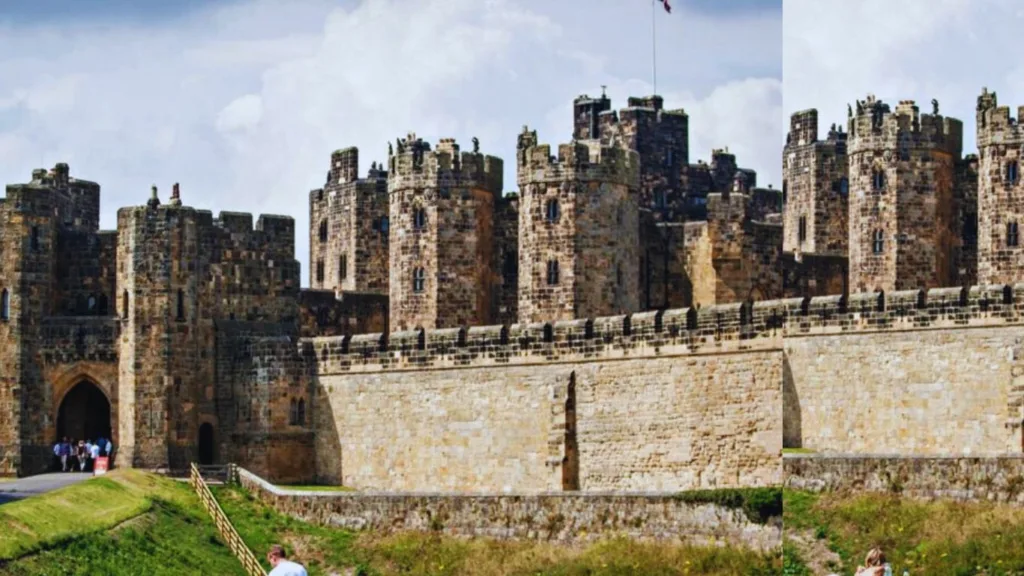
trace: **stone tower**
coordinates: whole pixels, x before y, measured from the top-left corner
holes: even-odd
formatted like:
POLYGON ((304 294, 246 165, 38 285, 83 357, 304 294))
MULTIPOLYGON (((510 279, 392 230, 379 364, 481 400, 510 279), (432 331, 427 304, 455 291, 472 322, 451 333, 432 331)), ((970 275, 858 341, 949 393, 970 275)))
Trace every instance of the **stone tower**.
POLYGON ((365 179, 358 178, 359 162, 357 147, 335 151, 331 156, 331 164, 324 187, 310 192, 310 287, 316 289, 387 294, 388 290, 389 226, 388 209, 387 170, 373 162, 365 179))
POLYGON ((960 120, 940 116, 933 100, 933 114, 921 114, 913 101, 901 101, 893 112, 889 106, 869 95, 866 101, 858 101, 849 121, 849 143, 848 147, 850 195, 849 202, 849 289, 854 292, 889 291, 959 285, 954 254, 960 241, 954 190, 955 169, 962 152, 962 124, 960 120))
POLYGON ((702 219, 705 213, 704 198, 696 198, 687 194, 686 174, 689 160, 688 135, 688 117, 684 110, 665 110, 662 96, 630 97, 627 101, 627 107, 617 112, 611 110, 611 101, 603 94, 598 100, 585 95, 574 99, 574 139, 578 141, 599 140, 603 146, 621 146, 637 151, 641 159, 638 207, 650 211, 655 221, 680 221, 686 219, 702 219))
POLYGON ((429 329, 493 323, 497 314, 496 305, 499 299, 494 292, 500 281, 496 268, 494 222, 495 207, 502 197, 503 165, 501 158, 480 154, 475 138, 473 152, 461 152, 454 139, 442 139, 434 152, 427 143, 412 134, 400 141, 389 159, 388 185, 390 226, 390 328, 394 330, 429 329))
POLYGON ((784 233, 783 250, 787 252, 836 255, 846 255, 849 237, 847 225, 849 188, 847 154, 847 134, 833 124, 825 141, 818 140, 818 110, 810 109, 791 115, 791 124, 783 154, 784 233))
POLYGON ((520 189, 519 234, 519 322, 554 321, 634 312, 639 309, 639 271, 640 253, 638 197, 640 160, 638 152, 621 147, 607 146, 592 140, 560 145, 557 159, 551 156, 550 145, 538 145, 536 133, 525 129, 518 139, 517 178, 520 189))
POLYGON ((977 225, 978 283, 983 284, 1013 284, 1024 278, 1024 245, 1020 240, 1019 230, 1024 226, 1024 188, 1020 173, 1023 158, 1024 132, 1018 122, 1024 115, 1024 106, 1018 107, 1016 118, 1011 117, 1009 106, 998 107, 996 92, 989 92, 986 87, 978 98, 977 107, 978 182, 977 193, 977 225))

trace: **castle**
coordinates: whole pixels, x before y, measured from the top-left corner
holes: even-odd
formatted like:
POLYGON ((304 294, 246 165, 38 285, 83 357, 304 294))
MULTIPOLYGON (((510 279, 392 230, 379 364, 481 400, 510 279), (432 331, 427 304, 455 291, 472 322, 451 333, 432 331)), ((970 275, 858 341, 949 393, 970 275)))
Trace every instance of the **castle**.
POLYGON ((1024 135, 1008 107, 998 107, 996 94, 984 88, 977 101, 976 128, 978 154, 962 155, 963 122, 940 115, 937 101, 932 100, 932 114, 922 113, 914 101, 901 101, 894 109, 872 96, 849 107, 847 131, 833 125, 824 141, 817 138, 817 110, 807 110, 793 114, 784 154, 785 251, 846 259, 849 293, 1014 283, 1022 277, 1024 257, 1020 250, 1019 225, 1022 216, 1018 158, 1024 135))
POLYGON ((177 183, 165 202, 154 185, 146 204, 118 210, 116 231, 99 229, 100 185, 71 176, 67 164, 33 172, 29 183, 8 186, 0 207, 0 474, 31 474, 48 468, 55 439, 112 436, 118 465, 181 470, 189 462, 236 462, 279 481, 320 479, 390 489, 445 488, 455 490, 644 489, 777 484, 781 442, 779 366, 764 360, 761 343, 723 364, 751 363, 736 384, 711 392, 699 378, 678 380, 672 366, 689 358, 707 365, 697 333, 664 332, 668 307, 691 328, 701 325, 712 342, 731 331, 724 326, 750 320, 746 305, 716 312, 718 303, 779 296, 781 279, 770 246, 781 243, 781 192, 756 187, 756 177, 725 150, 714 150, 710 163, 689 163, 687 114, 663 109, 661 97, 633 98, 617 113, 605 95, 575 99, 573 139, 555 152, 524 127, 515 157, 519 193, 504 193, 503 161, 444 138, 433 148, 412 134, 390 145, 388 160, 360 177, 357 149, 333 152, 325 186, 310 193, 310 289, 301 289, 291 217, 205 211, 186 206, 177 183), (626 380, 653 391, 658 406, 623 402, 626 380))

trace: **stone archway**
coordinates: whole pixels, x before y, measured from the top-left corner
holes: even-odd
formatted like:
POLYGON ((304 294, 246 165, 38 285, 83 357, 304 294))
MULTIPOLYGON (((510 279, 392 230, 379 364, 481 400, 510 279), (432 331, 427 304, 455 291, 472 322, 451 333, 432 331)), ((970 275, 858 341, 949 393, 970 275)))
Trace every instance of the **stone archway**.
POLYGON ((95 440, 101 436, 108 439, 112 437, 111 403, 104 391, 94 383, 87 379, 79 379, 64 395, 57 410, 57 438, 67 437, 76 440, 95 440))

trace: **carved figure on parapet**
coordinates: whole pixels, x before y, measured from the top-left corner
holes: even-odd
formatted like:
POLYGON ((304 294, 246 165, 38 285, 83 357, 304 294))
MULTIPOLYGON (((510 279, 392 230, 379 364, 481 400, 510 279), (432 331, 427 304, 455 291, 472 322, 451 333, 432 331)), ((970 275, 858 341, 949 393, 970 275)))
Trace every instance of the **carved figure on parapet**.
POLYGON ((473 153, 479 153, 480 147, 480 143, 478 138, 473 136, 472 140, 473 148, 473 153))
POLYGON ((394 154, 393 146, 391 142, 389 140, 388 145, 388 154, 389 158, 393 156, 394 154))
POLYGON ((938 100, 933 98, 931 101, 932 106, 933 110, 933 115, 938 115, 939 113, 939 105, 938 100))
POLYGON ((852 118, 853 116, 853 112, 852 107, 848 102, 848 118, 852 118))

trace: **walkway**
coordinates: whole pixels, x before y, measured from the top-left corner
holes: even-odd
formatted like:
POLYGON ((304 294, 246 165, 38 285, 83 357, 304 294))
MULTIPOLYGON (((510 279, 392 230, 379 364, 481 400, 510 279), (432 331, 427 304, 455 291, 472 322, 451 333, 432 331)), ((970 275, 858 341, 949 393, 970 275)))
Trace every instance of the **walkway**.
POLYGON ((10 481, 0 481, 0 505, 16 500, 52 491, 88 479, 94 475, 90 472, 70 472, 68 473, 49 473, 26 477, 10 481))

